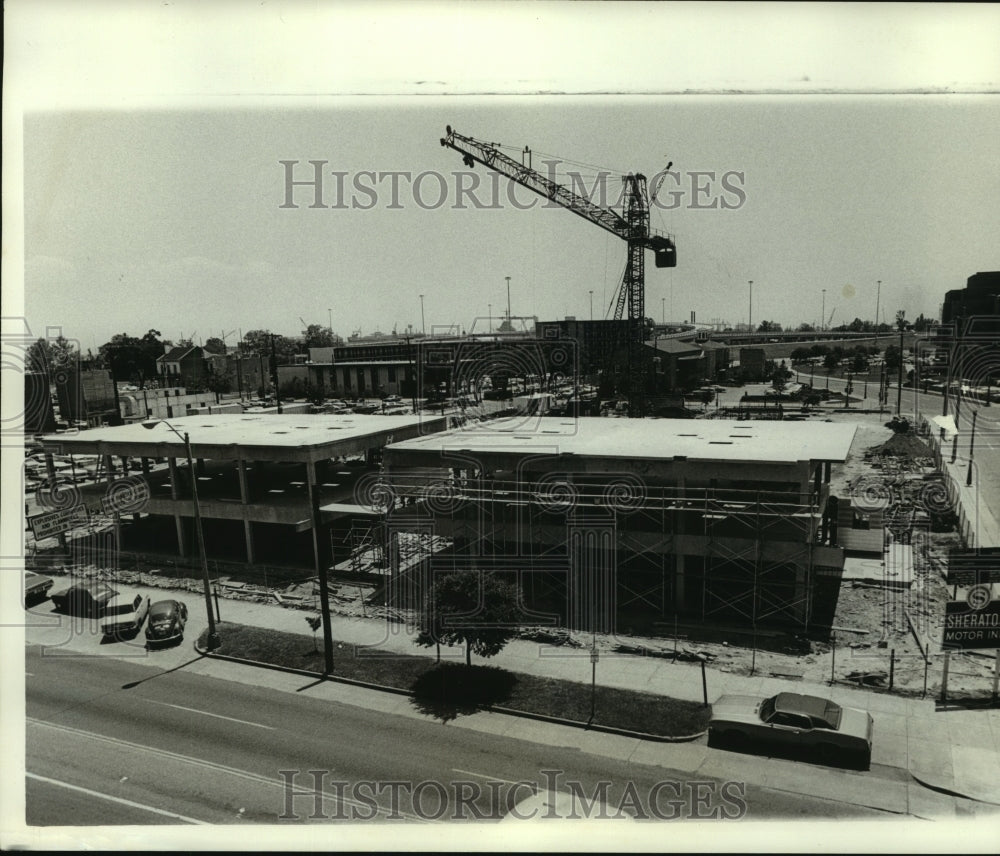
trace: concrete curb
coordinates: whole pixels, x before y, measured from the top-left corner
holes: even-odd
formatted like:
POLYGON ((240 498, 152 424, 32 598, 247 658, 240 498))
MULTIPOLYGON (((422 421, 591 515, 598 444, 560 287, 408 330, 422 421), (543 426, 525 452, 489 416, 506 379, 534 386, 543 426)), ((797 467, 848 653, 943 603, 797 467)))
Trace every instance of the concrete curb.
MULTIPOLYGON (((480 710, 560 725, 654 742, 669 743, 691 742, 707 734, 707 729, 691 735, 673 736, 656 735, 608 726, 580 722, 528 711, 523 711, 497 706, 485 705, 480 710)), ((313 678, 322 681, 330 681, 403 696, 414 697, 411 691, 358 680, 244 658, 211 652, 194 642, 194 648, 197 653, 204 657, 313 678)))
POLYGON ((909 771, 911 777, 921 786, 939 793, 976 802, 1000 806, 1000 801, 993 799, 985 798, 981 795, 972 795, 934 784, 927 780, 909 771))

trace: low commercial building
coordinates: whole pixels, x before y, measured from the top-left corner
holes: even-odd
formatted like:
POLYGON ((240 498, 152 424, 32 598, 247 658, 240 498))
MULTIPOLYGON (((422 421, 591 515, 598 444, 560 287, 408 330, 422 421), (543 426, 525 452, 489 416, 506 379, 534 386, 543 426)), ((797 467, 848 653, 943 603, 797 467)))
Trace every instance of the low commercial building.
POLYGON ((79 487, 82 502, 93 512, 113 517, 120 551, 145 552, 197 557, 192 484, 196 478, 208 556, 229 561, 313 567, 317 552, 330 543, 329 537, 314 539, 310 490, 320 506, 320 518, 324 525, 351 524, 352 519, 376 517, 373 488, 380 451, 387 443, 445 429, 446 419, 409 416, 228 414, 172 418, 168 424, 189 437, 195 472, 187 466, 187 450, 181 437, 162 422, 148 429, 140 423, 41 438, 51 476, 55 476, 52 455, 100 455, 104 483, 79 487))
POLYGON ((536 418, 503 421, 395 442, 383 451, 383 479, 397 501, 386 519, 389 542, 408 532, 451 539, 452 549, 429 556, 417 571, 398 571, 398 592, 422 591, 434 573, 451 568, 485 568, 505 573, 520 584, 534 620, 608 632, 686 623, 732 625, 748 629, 770 625, 801 630, 830 621, 845 552, 836 545, 836 516, 828 508, 831 465, 845 461, 855 433, 854 425, 723 420, 631 420, 536 418))

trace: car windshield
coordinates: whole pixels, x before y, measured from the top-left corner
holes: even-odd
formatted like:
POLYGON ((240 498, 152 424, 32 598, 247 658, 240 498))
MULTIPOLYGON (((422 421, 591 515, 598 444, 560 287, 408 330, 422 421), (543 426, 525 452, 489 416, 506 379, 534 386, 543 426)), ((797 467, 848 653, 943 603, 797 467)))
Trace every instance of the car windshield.
POLYGON ((150 613, 150 620, 157 621, 166 620, 170 619, 173 611, 173 609, 171 605, 155 607, 150 613))

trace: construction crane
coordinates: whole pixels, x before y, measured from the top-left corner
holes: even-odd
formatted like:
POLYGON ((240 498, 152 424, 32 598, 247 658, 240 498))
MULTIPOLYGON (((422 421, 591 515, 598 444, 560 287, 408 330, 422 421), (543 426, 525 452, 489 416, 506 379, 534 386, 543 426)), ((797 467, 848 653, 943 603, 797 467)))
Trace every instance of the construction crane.
POLYGON ((447 125, 446 136, 440 139, 441 146, 452 148, 463 156, 463 163, 470 168, 477 162, 501 174, 613 234, 627 243, 627 261, 616 301, 615 320, 622 320, 626 311, 629 324, 629 347, 628 396, 631 416, 644 416, 646 411, 645 390, 646 360, 641 350, 645 339, 645 250, 653 250, 656 267, 676 267, 676 250, 672 236, 651 231, 649 224, 650 197, 648 193, 646 176, 638 173, 624 176, 625 192, 621 214, 611 209, 602 207, 560 185, 530 167, 530 149, 526 146, 523 153, 529 155, 529 164, 519 163, 500 151, 497 144, 484 142, 459 134, 447 125))

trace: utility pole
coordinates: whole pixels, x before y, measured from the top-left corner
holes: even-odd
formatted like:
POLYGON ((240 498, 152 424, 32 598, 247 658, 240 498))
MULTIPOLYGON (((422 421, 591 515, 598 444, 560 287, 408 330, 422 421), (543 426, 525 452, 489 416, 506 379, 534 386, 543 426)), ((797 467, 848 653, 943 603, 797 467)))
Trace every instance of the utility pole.
POLYGON ((507 276, 505 277, 507 289, 507 316, 508 328, 512 327, 511 326, 511 313, 510 290, 510 283, 511 277, 507 276))
POLYGON ((593 289, 589 290, 590 302, 590 321, 593 321, 593 289))
POLYGON ((822 298, 821 311, 820 328, 821 330, 825 329, 825 294, 826 290, 825 287, 822 291, 822 298))
POLYGON ((421 293, 419 296, 420 300, 421 308, 422 335, 426 335, 425 323, 424 306, 424 294, 421 293))
POLYGON ((903 377, 904 364, 903 355, 903 350, 904 332, 901 324, 900 331, 899 362, 899 367, 897 389, 897 399, 896 414, 900 416, 901 410, 901 396, 903 377))
POLYGON ((879 316, 880 294, 881 280, 877 280, 877 297, 876 301, 875 324, 875 341, 878 342, 878 320, 879 316))
POLYGON ((749 302, 748 325, 748 329, 751 334, 753 332, 752 323, 752 292, 753 280, 749 280, 749 302))
POLYGON ((275 341, 276 337, 274 333, 270 334, 271 346, 271 360, 273 368, 273 379, 277 409, 279 415, 283 414, 283 410, 280 397, 280 393, 278 379, 278 370, 275 341))

